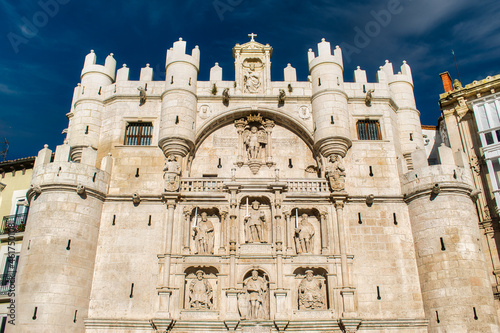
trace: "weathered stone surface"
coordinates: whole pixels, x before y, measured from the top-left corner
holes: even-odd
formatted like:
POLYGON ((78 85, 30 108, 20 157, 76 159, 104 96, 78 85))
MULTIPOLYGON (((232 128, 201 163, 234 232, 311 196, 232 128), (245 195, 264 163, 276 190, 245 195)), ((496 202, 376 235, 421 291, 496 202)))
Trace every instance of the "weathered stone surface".
MULTIPOLYGON (((497 323, 484 260, 479 250, 477 220, 470 195, 472 177, 462 168, 450 163, 434 166, 412 160, 424 146, 409 67, 404 62, 401 74, 394 74, 389 62, 379 71, 379 82, 367 83, 365 74, 357 70, 354 83, 343 82, 342 51, 323 40, 319 45, 319 54, 309 51, 310 81, 296 82, 292 68, 286 70, 287 82, 271 81, 270 72, 272 47, 255 42, 253 34, 250 42, 234 47, 236 79, 222 81, 222 69, 214 66, 210 82, 198 82, 199 48, 186 55, 186 42, 179 40, 168 53, 165 82, 147 81, 147 102, 139 107, 138 82, 127 81, 122 73, 114 83, 105 66, 84 69, 85 91, 76 94, 68 133, 69 147, 58 148, 57 159, 51 163, 49 150, 43 149, 34 171, 33 183, 41 193, 30 192, 32 212, 25 238, 31 240, 31 248, 23 247, 19 279, 19 332, 137 332, 146 330, 193 332, 237 330, 243 332, 274 332, 277 328, 308 332, 421 332, 445 330, 495 331, 497 323), (144 145, 126 145, 126 128, 150 123, 151 133, 144 145), (31 320, 33 308, 39 308, 39 319, 31 320), (367 90, 373 90, 369 105, 365 104, 367 90), (441 324, 435 325, 435 310, 440 313, 441 324), (286 93, 286 100, 278 100, 280 89, 286 93), (80 196, 76 191, 78 184, 86 189, 80 196), (471 318, 473 306, 481 320, 471 318), (446 252, 441 250, 440 236, 445 242, 446 252), (440 190, 437 194, 431 190, 438 183, 440 190), (362 140, 363 135, 373 135, 370 140, 362 140), (68 239, 72 239, 70 250, 66 250, 68 239)), ((151 72, 145 68, 142 77, 149 78, 151 72)))

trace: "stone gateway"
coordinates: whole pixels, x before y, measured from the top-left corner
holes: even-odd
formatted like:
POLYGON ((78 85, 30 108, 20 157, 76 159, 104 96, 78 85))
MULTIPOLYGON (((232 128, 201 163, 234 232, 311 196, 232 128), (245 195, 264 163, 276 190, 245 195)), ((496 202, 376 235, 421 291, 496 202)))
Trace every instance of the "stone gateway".
POLYGON ((440 165, 428 165, 409 64, 404 63, 395 71, 389 60, 377 71, 377 82, 368 82, 366 72, 358 67, 354 72, 354 82, 345 82, 342 50, 323 40, 307 53, 310 76, 300 81, 290 63, 284 70, 283 80, 271 80, 272 46, 259 43, 252 33, 250 41, 233 46, 235 77, 223 78, 223 69, 217 64, 211 68, 209 81, 198 81, 199 65, 201 52, 197 46, 187 53, 187 42, 180 39, 166 52, 165 81, 153 81, 153 67, 143 67, 138 81, 130 81, 128 67, 117 68, 112 54, 100 65, 93 50, 87 56, 66 117, 69 121, 66 140, 53 151, 46 146, 37 154, 29 197, 30 209, 16 282, 16 326, 7 325, 7 332, 137 333, 142 332, 364 332, 369 333, 498 332, 497 310, 480 241, 471 175, 462 153, 443 145, 438 148, 440 165))

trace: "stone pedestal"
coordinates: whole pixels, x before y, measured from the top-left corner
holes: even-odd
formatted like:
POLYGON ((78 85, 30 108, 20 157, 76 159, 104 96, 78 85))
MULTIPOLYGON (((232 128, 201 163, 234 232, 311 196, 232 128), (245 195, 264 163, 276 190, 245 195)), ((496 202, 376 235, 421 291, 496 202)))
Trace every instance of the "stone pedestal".
POLYGON ((283 289, 279 289, 274 292, 274 293, 276 300, 276 309, 275 320, 279 321, 289 319, 287 304, 286 300, 287 298, 288 290, 283 289))
POLYGON ((170 312, 170 301, 172 294, 172 290, 164 287, 160 287, 162 288, 157 288, 157 290, 159 297, 159 308, 157 313, 157 317, 160 318, 171 318, 170 312))
POLYGON ((273 253, 272 245, 270 244, 260 243, 262 244, 256 243, 250 243, 246 244, 242 244, 240 247, 240 255, 244 256, 253 255, 267 255, 271 256, 273 253))

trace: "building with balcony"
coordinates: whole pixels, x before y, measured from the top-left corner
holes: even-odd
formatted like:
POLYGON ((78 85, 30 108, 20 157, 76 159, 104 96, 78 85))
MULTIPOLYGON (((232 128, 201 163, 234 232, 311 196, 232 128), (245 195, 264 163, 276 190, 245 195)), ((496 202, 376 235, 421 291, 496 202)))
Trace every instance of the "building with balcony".
POLYGON ((8 306, 11 304, 12 294, 15 290, 15 281, 23 237, 26 226, 29 205, 26 194, 30 186, 35 157, 29 157, 10 161, 0 162, 0 214, 1 218, 0 237, 0 264, 2 274, 0 278, 0 333, 4 333, 7 322, 9 311, 8 306))
MULTIPOLYGON (((457 79, 453 83, 450 74, 446 72, 441 75, 445 92, 440 95, 440 105, 446 125, 450 144, 453 151, 464 151, 467 157, 467 164, 473 174, 474 187, 481 192, 476 203, 480 226, 484 235, 482 240, 483 244, 482 248, 485 253, 496 298, 500 300, 500 266, 498 247, 500 240, 499 228, 500 180, 500 163, 500 75, 473 82, 464 87, 457 79)), ((500 307, 500 301, 496 304, 500 307)))
POLYGON ((234 45, 235 77, 223 79, 223 70, 217 63, 210 70, 209 81, 198 81, 200 48, 186 52, 187 43, 180 38, 166 53, 165 81, 153 81, 153 69, 148 65, 141 69, 139 81, 131 81, 126 65, 116 71, 116 61, 111 53, 100 66, 93 51, 87 55, 69 112, 66 140, 53 151, 46 145, 37 156, 29 192, 30 212, 22 250, 17 285, 16 326, 8 326, 11 332, 63 332, 116 333, 152 331, 161 332, 392 332, 498 332, 498 320, 486 263, 481 248, 473 180, 464 153, 442 145, 437 148, 437 162, 429 165, 409 65, 404 61, 396 72, 388 60, 377 73, 377 82, 368 82, 366 72, 358 67, 353 82, 344 82, 342 50, 323 40, 307 53, 310 77, 300 82, 292 65, 285 67, 282 81, 271 80, 272 46, 259 43, 251 33, 249 42, 234 45))

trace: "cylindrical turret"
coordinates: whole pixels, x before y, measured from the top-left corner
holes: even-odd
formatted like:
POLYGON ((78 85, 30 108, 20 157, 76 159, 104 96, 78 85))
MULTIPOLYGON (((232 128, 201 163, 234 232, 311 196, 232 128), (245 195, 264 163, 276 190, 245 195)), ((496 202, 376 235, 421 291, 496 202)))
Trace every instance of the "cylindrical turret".
MULTIPOLYGON (((453 165, 435 165, 420 168, 406 174, 407 181, 403 187, 411 221, 425 313, 429 323, 429 332, 498 332, 497 317, 492 290, 484 257, 480 247, 480 235, 475 207, 470 195, 472 189, 470 176, 467 170, 453 165)), ((423 154, 421 163, 425 163, 425 154, 423 154)))
POLYGON ((163 151, 166 156, 171 154, 185 157, 194 146, 195 136, 195 125, 197 102, 196 92, 200 53, 197 45, 193 50, 191 55, 186 54, 186 42, 181 39, 173 44, 173 48, 167 51, 166 70, 166 88, 162 96, 161 120, 160 125, 159 146, 163 151))
POLYGON ((87 316, 92 282, 102 206, 108 188, 111 157, 106 157, 101 165, 106 171, 95 169, 97 152, 91 148, 83 149, 81 163, 68 162, 70 147, 65 144, 57 147, 54 162, 50 163, 51 150, 45 148, 39 153, 33 175, 32 188, 28 193, 30 204, 30 212, 21 254, 22 258, 20 265, 16 287, 16 326, 8 325, 12 332, 85 332, 84 320, 87 316))
POLYGON ((116 61, 111 53, 107 58, 104 66, 95 64, 96 60, 96 55, 93 50, 86 57, 81 76, 81 84, 76 88, 73 101, 72 110, 68 116, 70 121, 69 124, 67 138, 71 147, 71 161, 79 162, 81 158, 82 148, 90 146, 97 148, 98 146, 101 127, 101 114, 103 110, 103 87, 112 84, 115 78, 116 61))
POLYGON ((407 161, 409 167, 412 163, 408 156, 417 149, 425 149, 421 127, 420 116, 420 112, 417 110, 414 96, 412 75, 410 67, 404 60, 401 70, 398 74, 394 74, 392 62, 386 61, 385 65, 380 69, 379 76, 383 75, 388 83, 391 95, 398 108, 397 111, 399 127, 399 135, 401 152, 407 161))
POLYGON ((339 154, 344 157, 351 144, 349 125, 349 120, 347 102, 347 96, 344 90, 342 53, 340 48, 337 46, 333 55, 331 54, 330 43, 322 39, 322 42, 318 44, 318 57, 315 57, 314 52, 310 49, 308 54, 309 64, 309 71, 311 76, 313 92, 312 97, 312 109, 314 120, 314 135, 315 147, 323 156, 327 157, 332 154, 339 154))

